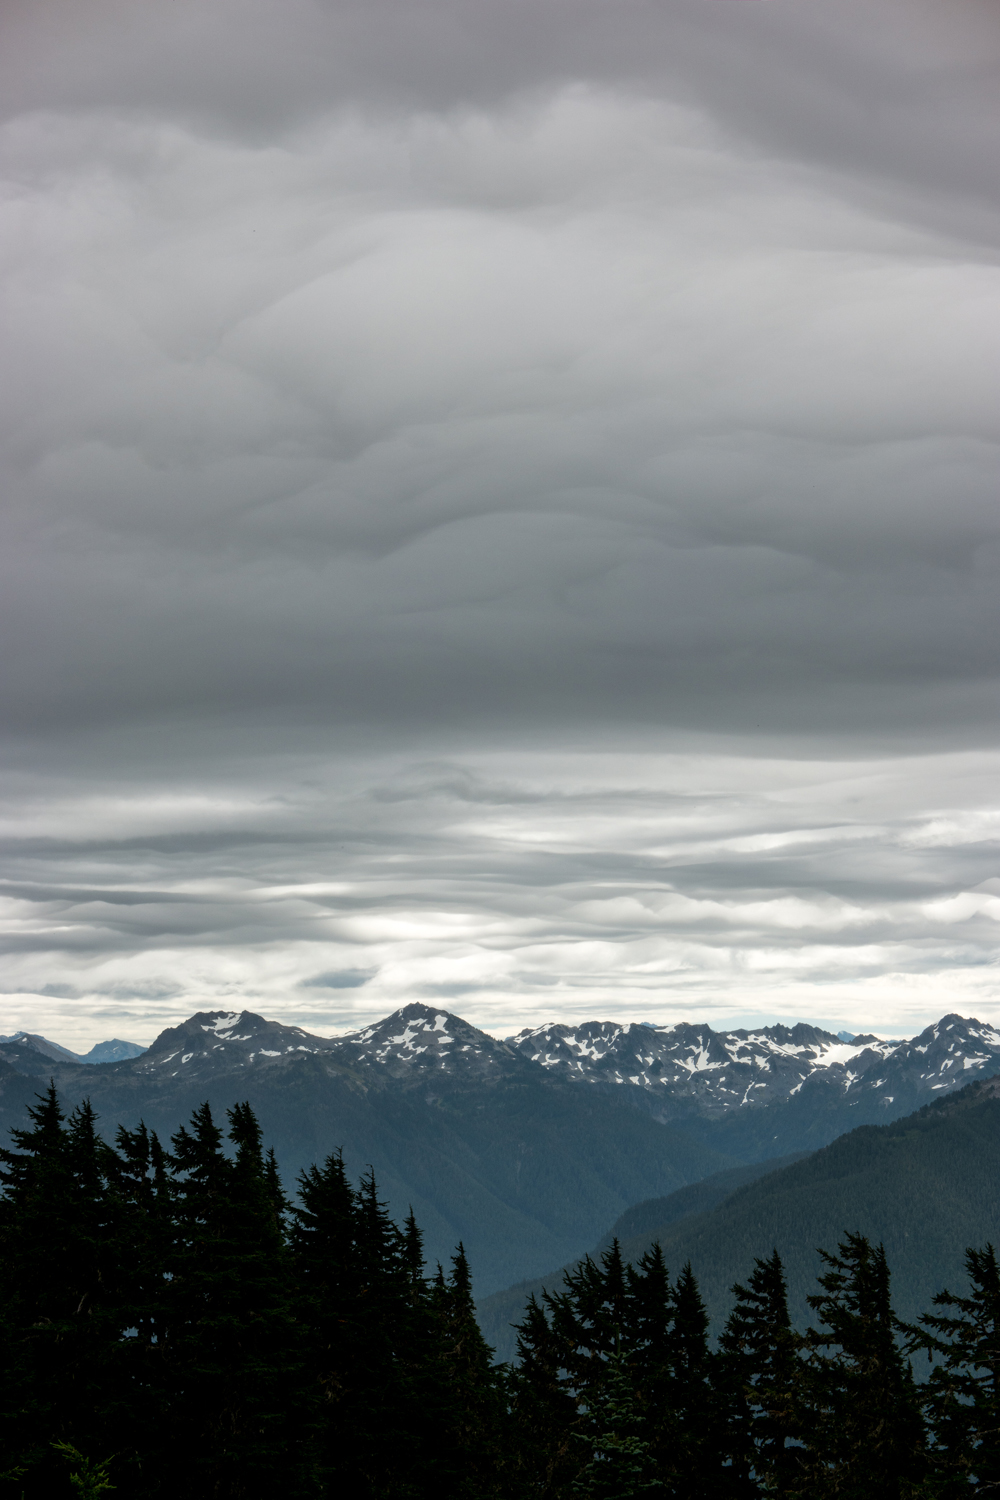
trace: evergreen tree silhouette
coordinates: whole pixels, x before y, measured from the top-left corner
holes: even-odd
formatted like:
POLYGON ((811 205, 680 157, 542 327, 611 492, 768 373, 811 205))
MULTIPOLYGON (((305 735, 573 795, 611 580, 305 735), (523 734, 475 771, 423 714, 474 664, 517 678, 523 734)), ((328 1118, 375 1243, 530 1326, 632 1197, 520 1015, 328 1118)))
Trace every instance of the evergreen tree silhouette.
POLYGON ((605 1378, 609 1359, 618 1349, 629 1320, 631 1300, 620 1245, 616 1238, 602 1255, 598 1264, 588 1255, 575 1267, 564 1272, 564 1291, 543 1294, 543 1299, 570 1383, 581 1401, 591 1403, 605 1378))
POLYGON ((736 1301, 720 1339, 719 1390, 726 1404, 726 1425, 731 1463, 747 1493, 754 1493, 750 1477, 762 1495, 789 1496, 797 1489, 801 1457, 802 1395, 801 1337, 792 1328, 787 1305, 787 1286, 780 1256, 775 1249, 770 1259, 758 1259, 746 1285, 736 1284, 732 1290, 736 1301))
MULTIPOLYGON (((622 1408, 628 1386, 629 1445, 639 1444, 650 1467, 642 1482, 655 1482, 666 1497, 735 1495, 719 1431, 719 1410, 712 1381, 714 1361, 708 1346, 708 1318, 690 1266, 672 1287, 658 1244, 643 1255, 636 1266, 626 1266, 615 1241, 597 1264, 589 1257, 564 1274, 564 1290, 530 1299, 518 1335, 518 1365, 512 1375, 514 1410, 525 1453, 543 1477, 529 1493, 568 1496, 576 1479, 583 1483, 579 1438, 593 1435, 593 1413, 606 1409, 613 1377, 616 1409, 622 1408)), ((593 1483, 602 1463, 595 1457, 586 1483, 593 1483)))
POLYGON ((837 1496, 839 1500, 902 1500, 917 1493, 926 1471, 924 1430, 912 1374, 896 1336, 902 1329, 891 1308, 889 1271, 882 1246, 874 1247, 860 1234, 848 1234, 835 1255, 819 1251, 829 1270, 818 1278, 823 1292, 808 1299, 827 1331, 809 1330, 806 1338, 810 1356, 806 1370, 808 1399, 804 1430, 808 1451, 798 1492, 811 1496, 837 1496))
POLYGON ((672 1479, 669 1493, 683 1500, 706 1500, 729 1493, 732 1475, 724 1471, 726 1445, 720 1427, 718 1405, 713 1387, 714 1361, 708 1342, 708 1317, 691 1264, 684 1266, 673 1288, 673 1320, 669 1338, 670 1368, 667 1402, 671 1427, 672 1455, 667 1466, 672 1479))
POLYGON ((674 1294, 659 1243, 655 1243, 640 1259, 637 1265, 626 1267, 628 1299, 622 1347, 626 1352, 636 1414, 642 1418, 642 1437, 656 1461, 658 1473, 662 1476, 672 1474, 677 1462, 677 1423, 673 1407, 675 1396, 673 1357, 674 1294))
POLYGON ((299 1174, 297 1203, 292 1204, 290 1238, 297 1318, 304 1330, 307 1367, 312 1384, 311 1409, 320 1476, 325 1490, 337 1489, 346 1496, 374 1494, 372 1446, 377 1440, 370 1428, 368 1416, 372 1381, 378 1379, 379 1366, 366 1348, 366 1321, 370 1303, 366 1300, 358 1244, 359 1217, 356 1195, 350 1184, 340 1151, 299 1174))
POLYGON ((525 1494, 547 1496, 562 1494, 580 1469, 580 1452, 571 1435, 578 1430, 580 1415, 577 1398, 565 1368, 564 1341, 555 1331, 534 1293, 529 1298, 522 1323, 517 1328, 517 1361, 510 1375, 510 1390, 516 1440, 516 1463, 520 1484, 525 1494))
POLYGON ((172 1139, 176 1195, 176 1234, 165 1300, 167 1443, 158 1456, 164 1493, 219 1497, 253 1496, 279 1486, 293 1496, 308 1490, 305 1454, 291 1439, 300 1382, 296 1332, 289 1302, 283 1235, 262 1150, 260 1128, 248 1103, 228 1111, 233 1160, 222 1149, 222 1135, 206 1102, 172 1139))
MULTIPOLYGON (((120 1336, 115 1352, 115 1370, 111 1393, 117 1437, 112 1445, 122 1464, 133 1466, 132 1481, 139 1493, 154 1493, 158 1482, 155 1462, 149 1458, 156 1451, 163 1418, 166 1333, 164 1298, 173 1238, 173 1192, 165 1154, 157 1136, 142 1123, 134 1130, 118 1127, 114 1149, 106 1153, 111 1232, 116 1249, 116 1275, 120 1336)), ((121 1487, 121 1469, 117 1469, 117 1484, 121 1487)))
POLYGON ((462 1243, 454 1254, 449 1278, 438 1283, 432 1301, 438 1362, 436 1404, 439 1425, 438 1456, 434 1472, 443 1484, 442 1493, 471 1500, 499 1494, 507 1459, 503 1444, 505 1409, 502 1375, 493 1368, 492 1353, 478 1326, 472 1294, 471 1273, 462 1243))
POLYGON ((933 1435, 932 1475, 927 1492, 935 1497, 1000 1494, 1000 1270, 992 1243, 979 1250, 968 1248, 965 1261, 971 1290, 963 1298, 945 1290, 934 1297, 934 1305, 942 1311, 921 1316, 922 1328, 910 1328, 910 1350, 924 1349, 937 1361, 924 1390, 925 1407, 933 1435))
POLYGON ((65 1119, 53 1084, 28 1111, 32 1126, 11 1131, 14 1149, 0 1148, 0 1263, 2 1359, 0 1374, 0 1432, 6 1468, 25 1472, 20 1487, 26 1496, 50 1494, 65 1470, 52 1445, 64 1441, 105 1462, 114 1434, 113 1401, 109 1392, 118 1325, 115 1291, 114 1248, 104 1174, 105 1147, 96 1134, 94 1113, 87 1102, 65 1119))
POLYGON ((583 1500, 650 1500, 667 1494, 654 1456, 645 1435, 646 1424, 637 1404, 632 1381, 621 1354, 616 1352, 609 1360, 607 1374, 588 1414, 588 1430, 577 1437, 590 1449, 590 1457, 572 1486, 571 1493, 583 1500))

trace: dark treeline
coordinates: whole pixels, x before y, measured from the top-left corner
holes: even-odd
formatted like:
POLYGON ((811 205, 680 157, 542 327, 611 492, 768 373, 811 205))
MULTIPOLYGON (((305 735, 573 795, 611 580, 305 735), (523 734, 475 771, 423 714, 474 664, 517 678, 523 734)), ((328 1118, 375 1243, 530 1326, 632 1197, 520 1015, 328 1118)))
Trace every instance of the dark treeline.
POLYGON ((763 1496, 883 1500, 1000 1494, 1000 1274, 992 1247, 968 1252, 968 1295, 941 1294, 918 1326, 904 1326, 893 1315, 885 1254, 859 1235, 849 1235, 825 1263, 812 1304, 817 1326, 803 1335, 791 1327, 780 1259, 758 1259, 715 1346, 691 1268, 671 1280, 657 1246, 631 1267, 616 1247, 568 1272, 562 1290, 528 1302, 513 1366, 495 1366, 475 1321, 468 1266, 460 1246, 448 1271, 426 1276, 418 1227, 391 1221, 370 1174, 354 1189, 337 1154, 302 1175, 290 1203, 248 1104, 229 1110, 226 1138, 204 1105, 165 1148, 142 1126, 104 1143, 86 1104, 65 1118, 52 1088, 0 1156, 0 1274, 1 1278, 0 1493, 13 1496, 225 1497, 342 1497, 346 1500, 633 1500, 740 1500, 763 1496), (930 1377, 917 1385, 909 1361, 933 1357, 930 1377))

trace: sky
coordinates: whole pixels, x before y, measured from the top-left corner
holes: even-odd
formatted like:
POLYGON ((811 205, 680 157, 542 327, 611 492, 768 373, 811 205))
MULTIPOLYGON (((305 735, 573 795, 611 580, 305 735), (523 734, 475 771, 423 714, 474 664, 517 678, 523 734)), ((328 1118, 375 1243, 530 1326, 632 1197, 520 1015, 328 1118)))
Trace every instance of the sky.
POLYGON ((246 1008, 333 1035, 417 1000, 441 1004, 499 1036, 551 1020, 705 1021, 717 1027, 788 1020, 908 1036, 950 1010, 1000 1023, 1000 698, 1000 7, 988 0, 176 0, 6 0, 0 18, 0 469, 0 1032, 27 1028, 81 1050, 110 1035, 145 1043, 195 1010, 246 1008))

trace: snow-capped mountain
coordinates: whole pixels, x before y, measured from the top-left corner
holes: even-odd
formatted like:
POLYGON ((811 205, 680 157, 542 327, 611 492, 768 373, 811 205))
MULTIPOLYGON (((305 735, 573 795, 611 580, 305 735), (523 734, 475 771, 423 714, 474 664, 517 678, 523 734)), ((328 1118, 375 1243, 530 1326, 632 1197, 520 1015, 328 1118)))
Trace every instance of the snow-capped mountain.
POLYGON ((789 1101, 804 1092, 877 1097, 885 1112, 893 1113, 898 1094, 905 1090, 907 1108, 913 1108, 912 1095, 927 1095, 927 1100, 1000 1069, 1000 1030, 952 1013, 911 1040, 881 1040, 871 1035, 857 1035, 850 1041, 806 1024, 717 1032, 706 1025, 659 1026, 590 1022, 575 1026, 556 1024, 525 1030, 508 1040, 523 1056, 553 1074, 582 1082, 640 1090, 664 1119, 684 1112, 712 1116, 789 1101))
POLYGON ((377 1067, 393 1078, 420 1075, 429 1081, 444 1075, 465 1080, 500 1076, 519 1066, 521 1060, 516 1050, 506 1042, 498 1040, 451 1013, 421 1004, 411 1004, 378 1023, 339 1039, 337 1043, 339 1058, 347 1065, 377 1067))
POLYGON ((352 1070, 374 1069, 381 1080, 413 1083, 441 1076, 465 1080, 523 1066, 519 1054, 510 1046, 487 1035, 455 1015, 421 1004, 410 1005, 355 1033, 329 1039, 264 1018, 249 1011, 199 1013, 161 1034, 136 1065, 136 1074, 189 1079, 255 1068, 273 1068, 305 1054, 318 1056, 337 1067, 352 1070))
POLYGON ((446 1259, 460 1238, 478 1266, 480 1291, 496 1289, 564 1262, 585 1249, 629 1206, 736 1166, 814 1150, 859 1125, 886 1124, 974 1079, 1000 1074, 1000 1031, 951 1014, 910 1042, 858 1036, 848 1041, 808 1025, 716 1033, 707 1025, 649 1026, 598 1022, 540 1027, 500 1041, 440 1007, 415 1003, 350 1034, 326 1038, 243 1010, 202 1012, 162 1033, 145 1053, 94 1067, 64 1050, 24 1035, 0 1043, 0 1145, 19 1126, 51 1077, 67 1112, 89 1098, 105 1135, 143 1120, 165 1142, 207 1100, 221 1125, 235 1102, 250 1100, 290 1187, 302 1169, 340 1148, 355 1180, 371 1164, 382 1192, 401 1214, 412 1204, 432 1258, 446 1259))
MULTIPOLYGON (((716 1032, 706 1024, 649 1025, 593 1021, 578 1025, 548 1024, 500 1041, 441 1008, 416 1002, 357 1032, 327 1038, 244 1011, 199 1013, 162 1033, 145 1053, 113 1063, 140 1086, 143 1078, 164 1087, 173 1078, 184 1084, 262 1070, 281 1073, 298 1058, 315 1057, 325 1069, 351 1075, 369 1087, 432 1086, 435 1091, 526 1076, 601 1087, 652 1111, 659 1119, 736 1117, 782 1103, 811 1108, 866 1104, 856 1115, 871 1120, 892 1118, 972 1080, 1000 1071, 1000 1030, 952 1013, 911 1040, 885 1040, 861 1034, 848 1041, 808 1024, 716 1032)), ((80 1064, 85 1060, 43 1039, 22 1034, 0 1040, 0 1057, 22 1072, 39 1073, 55 1064, 80 1064)))
POLYGON ((268 1066, 295 1056, 331 1051, 336 1045, 335 1041, 312 1035, 299 1028, 268 1020, 249 1011, 229 1012, 199 1012, 179 1025, 163 1031, 132 1068, 138 1077, 154 1077, 161 1081, 167 1078, 180 1077, 185 1081, 268 1066))

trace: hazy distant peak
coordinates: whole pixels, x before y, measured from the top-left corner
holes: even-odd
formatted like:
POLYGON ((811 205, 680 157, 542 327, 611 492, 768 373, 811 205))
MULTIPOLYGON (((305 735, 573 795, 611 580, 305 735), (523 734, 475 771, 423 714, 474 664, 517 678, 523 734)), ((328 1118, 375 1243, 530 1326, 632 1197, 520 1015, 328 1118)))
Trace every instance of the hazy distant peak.
POLYGON ((96 1044, 85 1054, 77 1054, 42 1036, 23 1031, 7 1036, 0 1036, 0 1046, 21 1047, 57 1062, 97 1064, 126 1060, 142 1055, 146 1049, 138 1044, 119 1039, 109 1039, 96 1044))
POLYGON ((87 1053, 82 1055, 80 1061, 91 1064, 99 1064, 126 1060, 142 1056, 147 1049, 141 1045, 117 1038, 113 1038, 96 1044, 87 1053))

